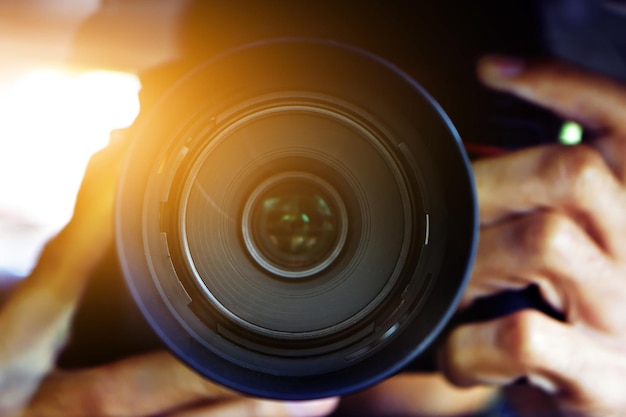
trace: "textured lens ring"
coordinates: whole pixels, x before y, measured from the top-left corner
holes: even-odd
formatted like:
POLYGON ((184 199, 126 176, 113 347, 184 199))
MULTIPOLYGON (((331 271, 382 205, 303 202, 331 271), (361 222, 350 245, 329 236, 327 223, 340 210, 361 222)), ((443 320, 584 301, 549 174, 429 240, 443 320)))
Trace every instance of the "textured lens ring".
MULTIPOLYGON (((247 105, 253 108, 235 117, 232 122, 223 121, 224 127, 212 133, 210 138, 204 139, 202 149, 189 153, 195 156, 190 169, 185 175, 180 196, 180 214, 175 233, 180 232, 183 261, 192 272, 193 281, 216 309, 233 323, 260 334, 271 335, 276 338, 310 340, 341 331, 364 319, 388 297, 401 272, 402 260, 407 257, 410 225, 407 190, 399 190, 397 216, 387 220, 404 218, 407 222, 401 239, 383 251, 381 247, 374 253, 370 248, 368 257, 356 256, 348 264, 345 272, 337 271, 335 279, 326 286, 337 293, 341 288, 348 303, 337 303, 321 312, 318 307, 327 303, 322 293, 319 301, 290 294, 275 293, 280 299, 261 302, 276 283, 272 279, 256 283, 247 278, 256 275, 256 265, 252 265, 253 271, 244 272, 245 263, 234 254, 232 248, 237 246, 227 240, 235 235, 224 227, 228 224, 219 220, 224 216, 235 219, 236 198, 232 199, 232 192, 248 189, 242 183, 229 181, 230 175, 225 173, 242 163, 239 159, 245 156, 237 147, 234 135, 247 136, 244 129, 252 129, 258 137, 260 129, 253 124, 268 117, 284 117, 294 112, 313 117, 322 116, 330 123, 342 125, 362 141, 367 141, 370 154, 390 169, 388 173, 393 187, 406 187, 396 164, 376 133, 336 105, 332 105, 319 96, 313 102, 301 101, 311 93, 299 92, 296 100, 291 93, 281 97, 273 94, 264 99, 257 99, 247 105), (190 217, 194 213, 188 209, 194 190, 201 190, 197 197, 210 203, 199 213, 214 212, 218 215, 217 225, 200 234, 212 237, 205 242, 199 242, 192 235, 203 229, 190 217), (379 284, 359 282, 356 268, 362 267, 368 262, 371 268, 389 268, 389 277, 379 284), (211 181, 231 197, 216 196, 204 186, 196 184, 197 177, 211 181), (360 286, 362 298, 368 289, 372 293, 354 312, 348 308, 359 299, 348 295, 360 286), (290 314, 276 308, 289 298, 294 303, 290 314), (318 328, 302 328, 310 319, 320 323, 318 328), (334 309, 345 309, 345 316, 340 320, 335 318, 334 309), (402 246, 393 257, 385 256, 394 245, 402 246), (278 328, 274 316, 283 321, 290 317, 289 324, 285 322, 278 328), (234 146, 229 155, 224 155, 223 146, 234 146), (236 283, 245 281, 248 291, 242 291, 236 283), (272 104, 267 107, 261 105, 265 100, 272 104), (210 174, 216 171, 222 174, 218 177, 210 174), (243 298, 248 299, 246 303, 238 302, 243 298), (305 303, 312 304, 307 310, 305 303), (228 209, 234 200, 235 206, 228 209), (222 281, 221 276, 230 278, 222 281), (202 250, 194 252, 194 247, 202 250), (214 282, 210 277, 218 277, 214 282)), ((325 154, 324 148, 317 137, 304 148, 283 148, 276 143, 276 128, 269 131, 267 140, 278 148, 273 153, 281 153, 283 158, 301 153, 306 155, 311 153, 313 144, 323 147, 316 150, 325 162, 334 165, 344 179, 351 179, 354 188, 364 187, 344 163, 325 154)), ((274 165, 278 160, 255 154, 253 161, 259 161, 235 176, 245 178, 265 165, 274 165)), ((365 247, 372 236, 371 226, 383 233, 383 212, 376 222, 374 217, 366 222, 365 247)), ((360 176, 373 175, 372 166, 362 165, 360 176)), ((204 137, 193 130, 181 132, 181 136, 204 137)), ((365 196, 370 201, 386 192, 381 188, 375 195, 365 196)), ((372 215, 371 207, 360 209, 369 219, 372 215)), ((350 153, 352 158, 363 159, 366 155, 350 153)), ((202 127, 207 122, 201 119, 198 123, 202 127)))

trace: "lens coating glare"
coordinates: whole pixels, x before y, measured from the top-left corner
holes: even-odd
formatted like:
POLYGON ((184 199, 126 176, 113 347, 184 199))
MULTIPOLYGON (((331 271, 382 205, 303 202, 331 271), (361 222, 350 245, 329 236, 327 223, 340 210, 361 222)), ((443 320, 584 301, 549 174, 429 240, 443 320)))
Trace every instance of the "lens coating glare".
POLYGON ((319 272, 332 263, 339 254, 346 238, 347 219, 346 210, 338 194, 329 184, 317 177, 303 173, 287 173, 271 178, 260 185, 250 198, 244 214, 244 239, 250 253, 264 269, 284 277, 297 278, 309 276, 319 272))
POLYGON ((337 237, 337 218, 322 195, 312 187, 306 186, 301 190, 294 189, 293 184, 289 186, 272 190, 267 197, 261 200, 257 208, 253 222, 254 234, 257 241, 261 243, 261 248, 266 255, 278 263, 297 268, 307 267, 315 263, 329 253, 337 237))

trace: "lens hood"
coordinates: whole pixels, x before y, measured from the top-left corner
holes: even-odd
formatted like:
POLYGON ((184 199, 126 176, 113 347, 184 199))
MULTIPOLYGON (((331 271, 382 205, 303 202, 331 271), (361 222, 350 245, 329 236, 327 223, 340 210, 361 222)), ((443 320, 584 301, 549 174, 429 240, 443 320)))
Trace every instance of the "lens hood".
POLYGON ((469 275, 477 240, 477 205, 470 165, 456 130, 442 109, 413 78, 391 63, 363 49, 331 41, 302 38, 280 38, 250 43, 221 53, 192 68, 168 88, 148 111, 144 110, 130 131, 132 143, 120 184, 116 214, 117 250, 127 284, 148 322, 170 350, 199 373, 230 388, 251 395, 276 399, 299 400, 346 394, 366 388, 402 370, 431 344, 453 314, 469 275))

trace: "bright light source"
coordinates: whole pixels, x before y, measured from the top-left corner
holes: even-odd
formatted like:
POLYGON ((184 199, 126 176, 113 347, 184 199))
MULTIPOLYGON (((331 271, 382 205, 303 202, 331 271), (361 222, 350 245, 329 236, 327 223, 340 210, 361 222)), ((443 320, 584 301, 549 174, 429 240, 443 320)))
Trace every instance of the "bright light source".
POLYGON ((583 127, 579 124, 575 122, 571 121, 566 121, 562 126, 559 136, 559 140, 561 144, 568 145, 576 145, 582 142, 583 136, 583 127))
MULTIPOLYGON (((16 247, 15 242, 24 241, 23 237, 7 235, 8 228, 14 235, 16 226, 6 219, 17 214, 21 220, 22 232, 37 231, 36 235, 50 236, 58 231, 71 217, 76 194, 88 160, 93 153, 108 144, 110 130, 130 126, 139 112, 138 92, 140 87, 138 78, 130 74, 102 71, 72 72, 55 69, 30 71, 9 84, 0 85, 0 227, 0 269, 12 269, 23 274, 25 260, 16 266, 16 259, 24 257, 24 247, 16 247)), ((33 243, 36 248, 33 259, 41 244, 42 237, 37 237, 39 243, 33 243)))

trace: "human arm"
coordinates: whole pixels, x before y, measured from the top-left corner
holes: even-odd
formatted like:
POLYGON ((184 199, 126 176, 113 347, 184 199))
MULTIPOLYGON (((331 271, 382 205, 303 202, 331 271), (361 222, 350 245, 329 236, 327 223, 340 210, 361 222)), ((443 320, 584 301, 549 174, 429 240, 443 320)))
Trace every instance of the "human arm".
POLYGON ((124 148, 119 141, 94 156, 86 173, 85 184, 89 185, 82 188, 76 204, 76 214, 64 230, 49 242, 43 250, 38 263, 28 278, 18 284, 0 310, 0 414, 9 415, 22 407, 35 391, 46 374, 53 369, 56 358, 68 335, 72 316, 91 270, 101 258, 112 240, 111 207, 119 163, 124 148))

